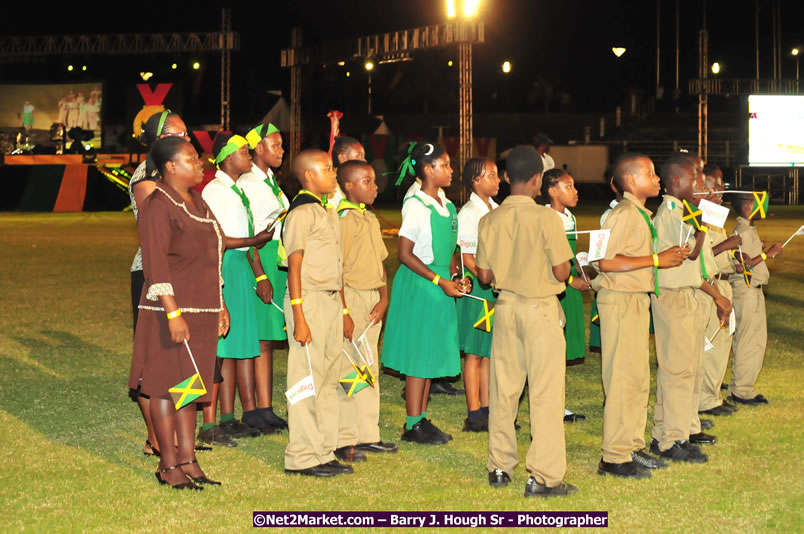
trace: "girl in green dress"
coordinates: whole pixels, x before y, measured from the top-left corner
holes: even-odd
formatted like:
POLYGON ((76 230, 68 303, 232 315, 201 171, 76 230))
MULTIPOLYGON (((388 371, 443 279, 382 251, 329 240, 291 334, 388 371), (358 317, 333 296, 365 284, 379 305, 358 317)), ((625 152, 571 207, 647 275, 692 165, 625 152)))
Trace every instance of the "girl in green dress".
POLYGON ((440 430, 427 419, 427 405, 431 379, 460 374, 460 364, 456 305, 454 298, 471 290, 470 281, 461 278, 459 262, 454 252, 457 244, 458 222, 455 207, 439 189, 450 186, 452 175, 449 156, 440 145, 420 142, 410 153, 409 162, 422 182, 422 188, 404 202, 402 212, 403 221, 399 233, 398 255, 400 266, 394 278, 382 353, 382 364, 406 376, 406 418, 402 439, 423 444, 446 444, 452 437, 440 430))
MULTIPOLYGON (((577 261, 574 257, 571 261, 571 270, 567 288, 564 294, 558 296, 566 318, 565 332, 567 365, 574 365, 583 363, 586 349, 583 301, 581 292, 592 289, 590 285, 578 270, 577 261)), ((578 200, 578 193, 574 186, 574 181, 571 175, 562 169, 552 169, 545 172, 542 185, 542 196, 550 201, 549 205, 562 219, 567 236, 573 254, 577 254, 577 234, 570 232, 575 232, 577 228, 575 217, 568 208, 577 206, 578 200)), ((583 415, 574 413, 565 408, 565 422, 572 422, 579 419, 586 419, 583 415)))
POLYGON ((480 158, 473 158, 465 165, 462 175, 464 186, 472 192, 469 201, 463 206, 458 214, 459 242, 466 276, 474 277, 471 295, 478 298, 461 298, 458 302, 458 321, 460 348, 465 354, 464 377, 468 415, 464 423, 464 431, 484 432, 488 430, 489 380, 492 335, 490 330, 475 328, 475 324, 486 314, 483 299, 491 303, 496 302, 496 298, 491 287, 480 283, 476 278, 475 254, 477 249, 478 224, 481 218, 499 205, 491 198, 498 193, 500 181, 496 165, 491 161, 480 158))

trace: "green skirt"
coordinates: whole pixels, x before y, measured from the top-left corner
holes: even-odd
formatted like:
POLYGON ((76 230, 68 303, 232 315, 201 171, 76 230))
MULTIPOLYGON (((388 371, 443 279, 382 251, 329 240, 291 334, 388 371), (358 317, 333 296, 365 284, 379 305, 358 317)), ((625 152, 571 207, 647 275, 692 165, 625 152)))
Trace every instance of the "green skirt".
POLYGON ((287 286, 287 271, 278 269, 277 259, 278 241, 269 241, 259 252, 260 258, 264 271, 273 287, 273 301, 280 309, 269 303, 264 303, 253 291, 257 325, 258 339, 276 341, 288 339, 284 328, 285 324, 283 311, 281 311, 287 286))
MULTIPOLYGON (((437 285, 416 274, 404 265, 400 265, 393 281, 391 299, 387 318, 382 351, 382 365, 407 376, 422 378, 455 377, 461 372, 456 307, 455 299, 447 296, 437 285)), ((449 266, 427 266, 443 278, 449 279, 449 266)))
MULTIPOLYGON (((484 303, 473 298, 463 297, 457 300, 458 314, 458 324, 460 348, 464 353, 485 357, 490 357, 491 351, 492 333, 474 327, 475 323, 484 315, 484 303)), ((474 279, 471 295, 486 299, 491 302, 497 302, 491 286, 483 286, 478 280, 474 279)))
POLYGON ((259 356, 260 350, 255 317, 254 298, 254 275, 246 256, 246 251, 232 250, 227 250, 224 254, 222 265, 222 276, 224 281, 223 292, 224 300, 230 315, 230 328, 226 336, 218 337, 217 356, 221 358, 244 359, 253 358, 259 356))
POLYGON ((568 286, 564 294, 559 296, 560 302, 566 318, 566 324, 564 329, 566 344, 566 359, 569 365, 580 363, 584 360, 586 350, 585 337, 585 326, 583 304, 583 300, 581 292, 573 288, 568 286))

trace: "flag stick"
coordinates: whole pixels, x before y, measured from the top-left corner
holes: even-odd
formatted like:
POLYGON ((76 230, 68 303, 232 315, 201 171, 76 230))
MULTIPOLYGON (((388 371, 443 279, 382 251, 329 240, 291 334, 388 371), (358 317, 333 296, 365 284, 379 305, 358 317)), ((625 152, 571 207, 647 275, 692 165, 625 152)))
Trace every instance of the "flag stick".
POLYGON ((464 265, 463 252, 459 249, 460 260, 461 264, 461 275, 462 279, 465 278, 465 269, 464 265))
POLYGON ((565 231, 565 234, 586 234, 595 232, 600 230, 591 230, 587 231, 565 231))
POLYGON ((693 194, 696 196, 703 196, 711 194, 737 193, 747 194, 751 194, 755 192, 753 191, 735 190, 723 190, 725 191, 703 192, 697 192, 693 194))
POLYGON ((374 319, 372 319, 367 327, 362 333, 361 335, 357 337, 357 339, 361 339, 368 331, 374 324, 376 320, 374 319))
POLYGON ((354 347, 363 364, 365 365, 368 372, 368 377, 371 379, 366 382, 372 387, 374 387, 373 383, 375 379, 372 373, 371 374, 370 366, 366 358, 362 354, 357 344, 352 340, 352 344, 354 347))
POLYGON ((463 293, 459 292, 460 295, 472 298, 476 300, 482 301, 484 302, 487 300, 467 293, 463 293))
POLYGON ((683 219, 680 224, 679 237, 679 247, 682 247, 683 245, 683 230, 684 224, 683 219))
POLYGON ((184 340, 185 347, 186 347, 191 359, 191 361, 194 367, 196 374, 198 374, 200 382, 201 382, 202 390, 203 388, 206 392, 206 388, 204 384, 199 371, 195 360, 191 350, 188 343, 187 339, 184 340))
POLYGON ((272 300, 271 303, 280 313, 284 313, 284 309, 279 306, 272 300))
POLYGON ((785 242, 782 246, 783 249, 796 235, 797 235, 801 232, 803 227, 801 227, 793 233, 785 242))
POLYGON ((690 226, 685 240, 684 243, 687 243, 692 232, 693 228, 694 227, 690 226))
POLYGON ((584 280, 588 283, 591 283, 585 274, 583 267, 579 262, 578 267, 578 269, 580 272, 584 280))

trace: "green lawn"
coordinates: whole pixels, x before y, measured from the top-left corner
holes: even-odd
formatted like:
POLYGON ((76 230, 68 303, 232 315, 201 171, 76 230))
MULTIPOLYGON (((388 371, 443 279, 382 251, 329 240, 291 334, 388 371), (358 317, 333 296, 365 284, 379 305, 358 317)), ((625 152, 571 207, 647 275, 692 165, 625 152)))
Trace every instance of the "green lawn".
MULTIPOLYGON (((704 465, 674 465, 646 481, 623 481, 595 475, 600 455, 602 404, 599 356, 588 353, 585 365, 568 369, 567 406, 587 415, 587 421, 566 426, 568 469, 566 480, 580 487, 577 496, 556 500, 524 500, 522 494, 527 476, 520 465, 509 488, 494 490, 486 482, 487 436, 461 433, 466 408, 463 397, 434 397, 429 411, 436 423, 456 438, 442 448, 402 444, 397 455, 373 456, 351 476, 319 481, 282 474, 286 434, 241 441, 237 449, 218 449, 198 456, 208 474, 225 485, 198 493, 172 492, 154 480, 155 458, 143 456, 144 427, 137 409, 125 393, 131 352, 130 263, 137 245, 133 215, 120 213, 38 214, 4 213, 0 215, 0 291, 2 295, 0 349, 0 423, 4 431, 0 448, 0 527, 4 531, 164 531, 188 533, 250 530, 253 510, 549 510, 608 511, 610 528, 623 532, 656 531, 755 532, 804 530, 804 468, 802 337, 804 282, 800 258, 804 251, 804 237, 792 241, 782 257, 770 261, 771 283, 768 289, 769 346, 757 389, 770 399, 770 406, 742 409, 735 416, 716 419, 717 445, 707 448, 711 461, 704 465)), ((381 433, 386 441, 398 441, 404 414, 400 380, 383 374, 381 433)), ((759 224, 765 242, 783 240, 803 222, 804 208, 773 207, 770 219, 759 224)), ((275 406, 284 415, 285 351, 276 358, 275 406)), ((578 210, 579 227, 595 229, 602 204, 578 210)), ((527 404, 523 402, 519 438, 521 460, 529 444, 527 404)), ((385 239, 390 249, 389 271, 396 271, 395 239, 385 239)), ((398 222, 398 213, 386 211, 385 216, 398 222)))

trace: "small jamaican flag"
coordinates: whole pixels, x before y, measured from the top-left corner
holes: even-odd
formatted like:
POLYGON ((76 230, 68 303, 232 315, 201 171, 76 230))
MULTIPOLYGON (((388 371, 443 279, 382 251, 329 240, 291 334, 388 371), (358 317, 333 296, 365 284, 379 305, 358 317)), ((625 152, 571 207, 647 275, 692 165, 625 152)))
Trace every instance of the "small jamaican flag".
POLYGON ((702 210, 689 204, 687 200, 683 200, 683 212, 682 221, 692 225, 698 231, 708 231, 707 227, 702 225, 702 210))
POLYGON ((474 323, 473 327, 486 332, 489 333, 491 332, 493 325, 493 319, 495 303, 484 299, 483 306, 483 315, 474 323))
POLYGON ((754 198, 754 202, 749 218, 753 219, 758 212, 760 217, 762 219, 766 218, 768 210, 769 204, 769 197, 767 191, 758 192, 754 191, 753 194, 754 198))
POLYGON ((365 375, 354 370, 353 372, 338 381, 346 393, 349 398, 369 385, 365 379, 365 375))
POLYGON ((196 373, 168 390, 174 403, 175 407, 177 411, 207 393, 207 392, 199 373, 196 373))

